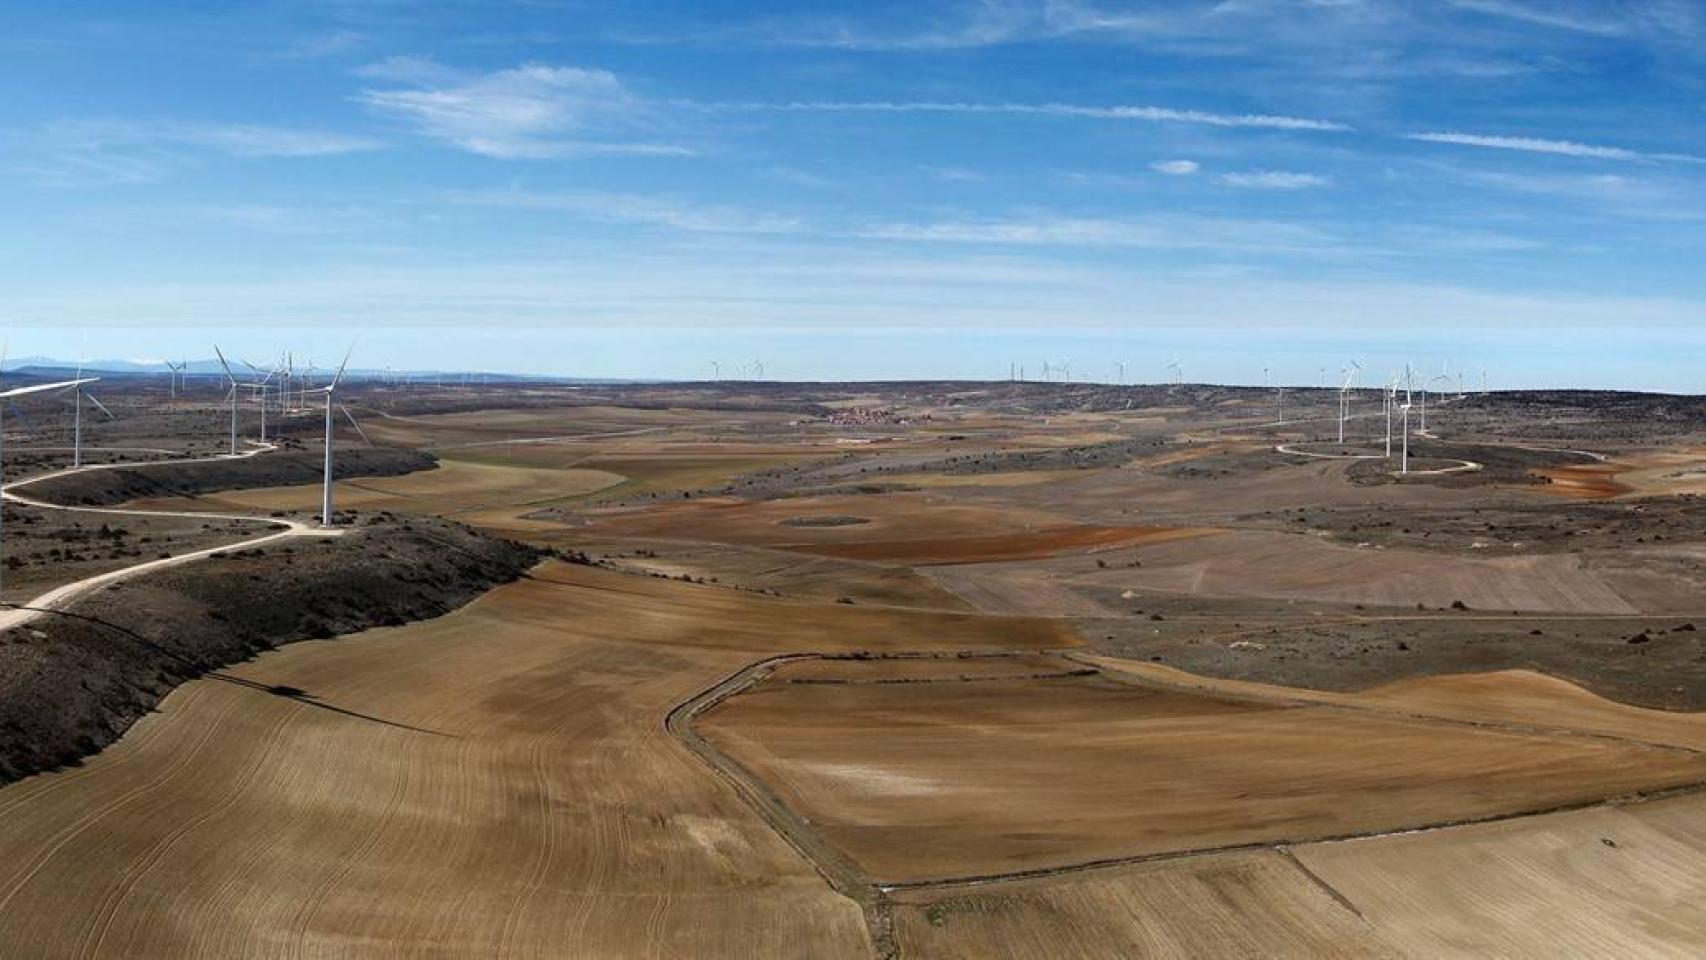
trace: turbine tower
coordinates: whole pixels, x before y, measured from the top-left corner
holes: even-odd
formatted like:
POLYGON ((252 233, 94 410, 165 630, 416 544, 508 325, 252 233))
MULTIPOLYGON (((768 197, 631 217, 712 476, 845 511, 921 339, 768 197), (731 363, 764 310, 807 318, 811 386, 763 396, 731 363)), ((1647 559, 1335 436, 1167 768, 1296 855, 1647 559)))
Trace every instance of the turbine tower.
POLYGON ((1345 441, 1345 427, 1348 414, 1349 394, 1356 374, 1361 370, 1361 364, 1353 359, 1351 367, 1347 369, 1345 380, 1339 391, 1339 409, 1338 442, 1342 447, 1345 441))
MULTIPOLYGON (((353 348, 353 344, 332 380, 324 387, 313 392, 325 394, 325 423, 323 479, 322 526, 333 527, 333 443, 334 439, 333 412, 336 394, 353 348)), ((339 404, 340 409, 354 422, 353 416, 339 404)))
MULTIPOLYGON (((15 388, 10 390, 0 391, 0 473, 3 473, 4 433, 3 415, 6 401, 24 395, 74 388, 91 381, 80 378, 73 380, 15 388)), ((0 368, 3 368, 6 347, 0 346, 0 368)), ((0 517, 3 517, 3 498, 0 498, 0 517)), ((4 571, 4 565, 0 563, 0 571, 4 571)))

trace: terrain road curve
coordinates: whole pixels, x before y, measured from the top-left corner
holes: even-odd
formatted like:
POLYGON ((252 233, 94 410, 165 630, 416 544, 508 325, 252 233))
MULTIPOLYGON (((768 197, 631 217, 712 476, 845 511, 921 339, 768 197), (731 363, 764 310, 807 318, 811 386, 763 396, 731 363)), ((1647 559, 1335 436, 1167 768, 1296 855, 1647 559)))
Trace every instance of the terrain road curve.
MULTIPOLYGON (((127 579, 155 570, 187 563, 217 553, 240 547, 246 548, 286 538, 339 536, 342 531, 295 520, 239 514, 138 510, 113 507, 87 507, 63 505, 25 496, 17 492, 19 488, 69 474, 128 467, 136 464, 114 463, 64 469, 0 485, 0 499, 40 509, 101 515, 170 517, 259 523, 274 527, 282 525, 285 529, 240 541, 144 562, 86 578, 56 587, 24 603, 0 611, 0 631, 21 625, 64 606, 80 596, 111 583, 127 579)), ((232 455, 158 461, 175 463, 214 462, 243 459, 276 450, 272 444, 251 444, 251 449, 232 455)))

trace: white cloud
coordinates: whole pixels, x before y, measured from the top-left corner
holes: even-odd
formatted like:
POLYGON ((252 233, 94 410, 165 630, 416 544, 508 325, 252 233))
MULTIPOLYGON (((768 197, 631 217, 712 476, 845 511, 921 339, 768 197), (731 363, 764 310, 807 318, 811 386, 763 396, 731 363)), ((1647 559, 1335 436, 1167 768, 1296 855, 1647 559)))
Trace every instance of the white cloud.
POLYGON ((1156 161, 1150 165, 1151 169, 1158 173, 1173 176, 1184 176, 1194 174, 1200 170, 1200 166, 1197 162, 1186 159, 1156 161))
POLYGON ((1298 190, 1326 186, 1331 182, 1329 178, 1315 174, 1279 171, 1254 171, 1248 172, 1223 174, 1218 178, 1223 184, 1239 188, 1273 190, 1298 190))
POLYGON ((1486 148, 1590 158, 1626 160, 1640 159, 1645 155, 1635 150, 1619 147, 1592 145, 1572 141, 1456 132, 1425 132, 1405 135, 1411 140, 1486 148))
POLYGON ((717 111, 762 112, 851 112, 992 114, 1023 115, 1166 123, 1181 123, 1233 128, 1256 128, 1324 132, 1344 132, 1353 129, 1346 124, 1320 119, 1264 114, 1229 114, 1151 106, 1099 106, 1058 103, 1036 104, 923 101, 797 101, 793 102, 748 102, 726 103, 685 102, 681 105, 717 111))
POLYGON ((590 155, 684 155, 693 152, 678 145, 613 139, 611 135, 637 127, 647 108, 609 71, 530 64, 480 75, 451 70, 424 58, 394 58, 361 70, 362 75, 404 84, 404 88, 364 90, 357 99, 373 110, 405 120, 421 134, 484 156, 503 159, 528 159, 590 155))

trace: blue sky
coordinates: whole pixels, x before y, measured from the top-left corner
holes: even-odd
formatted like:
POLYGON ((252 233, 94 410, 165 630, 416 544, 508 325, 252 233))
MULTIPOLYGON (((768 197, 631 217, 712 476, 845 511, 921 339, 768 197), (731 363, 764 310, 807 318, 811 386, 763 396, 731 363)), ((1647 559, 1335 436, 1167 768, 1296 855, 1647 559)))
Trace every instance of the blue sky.
POLYGON ((1316 382, 1321 367, 1488 369, 1494 385, 1582 384, 1700 392, 1706 372, 1706 2, 1243 0, 1137 3, 1083 0, 809 3, 312 0, 252 4, 84 1, 0 6, 0 312, 17 354, 206 357, 215 338, 238 352, 338 355, 354 336, 371 365, 480 368, 577 375, 703 376, 763 363, 772 378, 1003 377, 1011 364, 1070 363, 1076 378, 1161 380, 1176 356, 1191 380, 1316 382))

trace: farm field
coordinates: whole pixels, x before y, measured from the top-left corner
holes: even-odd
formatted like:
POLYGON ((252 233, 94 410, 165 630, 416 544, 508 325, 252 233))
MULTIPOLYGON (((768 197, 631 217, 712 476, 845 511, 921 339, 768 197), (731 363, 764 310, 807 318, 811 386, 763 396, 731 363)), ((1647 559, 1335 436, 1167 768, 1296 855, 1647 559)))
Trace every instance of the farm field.
MULTIPOLYGON (((167 685, 147 670, 126 680, 159 700, 110 746, 0 787, 0 957, 937 957, 1194 956, 1691 955, 1698 952, 1706 765, 1706 546, 1685 493, 1701 442, 1631 419, 1624 439, 1602 435, 1607 465, 1506 434, 1502 408, 1443 402, 1430 418, 1441 462, 1476 448, 1486 471, 1397 480, 1376 464, 1283 452, 1338 449, 1314 419, 1274 427, 1239 412, 1251 397, 1139 391, 1100 411, 1073 387, 842 393, 829 388, 577 388, 567 404, 534 387, 484 410, 464 391, 355 394, 364 434, 339 437, 413 471, 339 480, 336 504, 376 564, 398 532, 447 518, 391 575, 428 599, 466 574, 427 569, 443 533, 523 541, 532 572, 453 611, 405 625, 287 636, 252 660, 208 662, 167 685)), ((213 601, 220 583, 265 584, 264 564, 299 577, 334 555, 306 541, 275 553, 235 548, 174 609, 217 637, 249 627, 213 601)), ((322 490, 271 482, 121 503, 118 508, 308 520, 322 490)), ((152 594, 98 624, 106 644, 155 643, 152 594)), ((21 544, 69 542, 99 527, 71 508, 40 511, 21 544)), ((192 518, 125 518, 141 533, 220 539, 192 518)), ((38 619, 0 648, 12 658, 50 646, 60 625, 38 619)), ((279 450, 312 458, 312 448, 289 422, 279 450)), ((308 605, 323 617, 356 613, 343 601, 308 605)))
MULTIPOLYGON (((698 728, 712 743, 777 791, 787 803, 878 883, 893 884, 1029 872, 1070 864, 1410 829, 1561 807, 1612 796, 1706 782, 1706 757, 1675 747, 1520 732, 1371 711, 1222 698, 1094 676, 970 677, 958 683, 876 683, 837 661, 845 679, 839 686, 767 679, 701 715, 698 728)), ((886 661, 889 672, 911 666, 911 661, 886 661)))
POLYGON ((721 956, 868 956, 870 948, 858 905, 838 895, 721 780, 666 734, 661 720, 678 702, 754 658, 778 651, 778 639, 824 647, 1060 646, 1070 633, 1051 623, 829 607, 806 611, 795 603, 558 564, 440 620, 329 643, 301 643, 180 689, 118 745, 79 769, 41 776, 0 793, 0 953, 13 956, 333 956, 359 944, 368 956, 560 956, 563 942, 592 952, 721 956), (266 694, 276 684, 308 691, 311 703, 266 694))

